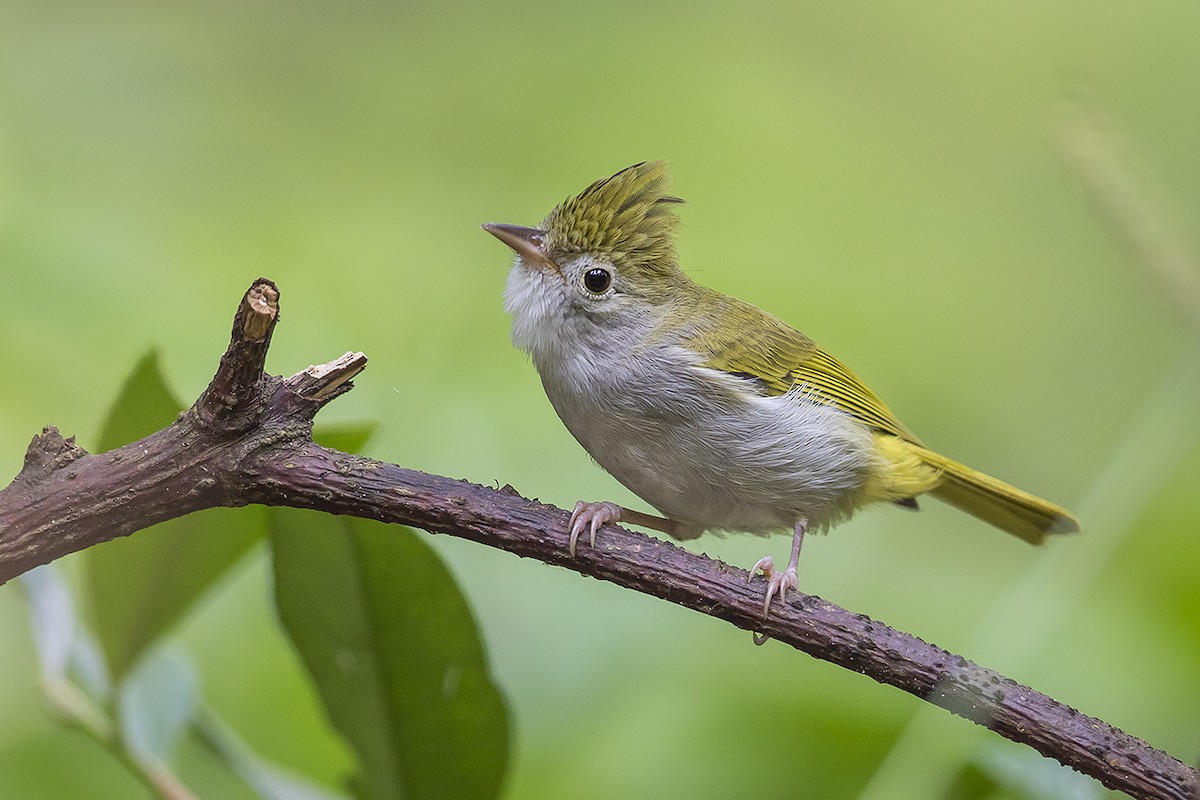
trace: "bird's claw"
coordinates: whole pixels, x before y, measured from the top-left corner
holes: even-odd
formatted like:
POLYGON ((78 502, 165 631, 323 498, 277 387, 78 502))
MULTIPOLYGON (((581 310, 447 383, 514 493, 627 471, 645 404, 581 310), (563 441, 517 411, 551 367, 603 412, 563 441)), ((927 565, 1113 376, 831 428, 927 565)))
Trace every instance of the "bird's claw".
POLYGON ((570 519, 569 553, 571 557, 575 556, 577 540, 584 530, 588 529, 590 546, 594 548, 597 530, 605 523, 621 521, 623 508, 610 502, 591 503, 580 501, 575 506, 570 519))
POLYGON ((798 590, 798 576, 795 566, 790 565, 782 572, 776 571, 773 560, 769 555, 758 561, 750 571, 748 580, 761 571, 768 579, 765 599, 763 609, 763 619, 767 618, 772 598, 778 593, 779 599, 783 604, 787 589, 798 590))

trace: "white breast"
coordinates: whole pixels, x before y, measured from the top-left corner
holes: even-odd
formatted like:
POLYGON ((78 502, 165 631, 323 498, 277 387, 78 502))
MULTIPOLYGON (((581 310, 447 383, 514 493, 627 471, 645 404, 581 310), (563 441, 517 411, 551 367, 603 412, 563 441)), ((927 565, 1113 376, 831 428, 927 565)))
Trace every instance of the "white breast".
POLYGON ((513 342, 531 353, 549 399, 567 428, 604 469, 669 518, 694 527, 753 532, 788 529, 803 516, 815 529, 841 520, 853 512, 871 467, 873 450, 869 431, 845 414, 797 390, 778 397, 760 397, 749 383, 725 373, 698 366, 695 355, 674 344, 645 345, 653 321, 637 315, 601 324, 585 315, 567 313, 564 298, 554 297, 556 279, 518 267, 510 277, 505 304, 513 315, 513 342))
POLYGON ((554 368, 541 370, 547 394, 568 429, 607 471, 669 518, 705 528, 757 532, 789 528, 802 516, 818 528, 848 517, 867 478, 872 450, 868 432, 841 412, 798 393, 769 398, 719 385, 735 379, 697 367, 669 374, 660 363, 653 371, 655 387, 645 385, 651 380, 611 380, 612 375, 591 375, 587 384, 578 370, 569 376, 554 368))

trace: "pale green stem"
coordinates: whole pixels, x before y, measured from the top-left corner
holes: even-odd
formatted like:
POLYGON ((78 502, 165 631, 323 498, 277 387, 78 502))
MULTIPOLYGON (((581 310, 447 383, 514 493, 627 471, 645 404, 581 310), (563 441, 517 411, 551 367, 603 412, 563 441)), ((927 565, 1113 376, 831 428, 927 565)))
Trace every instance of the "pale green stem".
POLYGON ((157 760, 140 757, 126 748, 111 718, 75 684, 63 679, 52 678, 43 681, 43 691, 52 708, 64 722, 79 729, 105 748, 124 765, 156 796, 165 800, 196 800, 195 796, 165 764, 157 760))

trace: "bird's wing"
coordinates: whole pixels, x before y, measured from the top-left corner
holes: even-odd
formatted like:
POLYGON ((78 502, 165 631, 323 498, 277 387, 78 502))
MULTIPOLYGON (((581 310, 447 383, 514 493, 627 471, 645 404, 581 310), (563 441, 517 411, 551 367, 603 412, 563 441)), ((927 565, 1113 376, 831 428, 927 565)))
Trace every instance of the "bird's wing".
POLYGON ((814 400, 832 405, 848 413, 874 429, 894 435, 919 445, 920 441, 864 383, 839 361, 817 346, 811 339, 772 316, 755 308, 738 308, 743 303, 732 298, 721 298, 712 328, 697 331, 680 344, 699 355, 701 365, 751 381, 766 395, 780 395, 795 389, 804 392, 814 400), (755 320, 753 326, 737 323, 747 319, 755 320))

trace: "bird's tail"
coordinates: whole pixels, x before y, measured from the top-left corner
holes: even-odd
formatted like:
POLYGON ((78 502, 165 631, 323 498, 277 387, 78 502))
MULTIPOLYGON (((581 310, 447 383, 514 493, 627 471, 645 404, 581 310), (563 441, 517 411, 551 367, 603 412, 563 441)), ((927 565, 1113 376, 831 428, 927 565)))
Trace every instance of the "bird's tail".
POLYGON ((931 494, 957 508, 1033 544, 1041 544, 1048 534, 1077 532, 1080 525, 1074 516, 1061 507, 925 448, 919 448, 917 453, 920 460, 942 473, 942 481, 931 490, 931 494))

